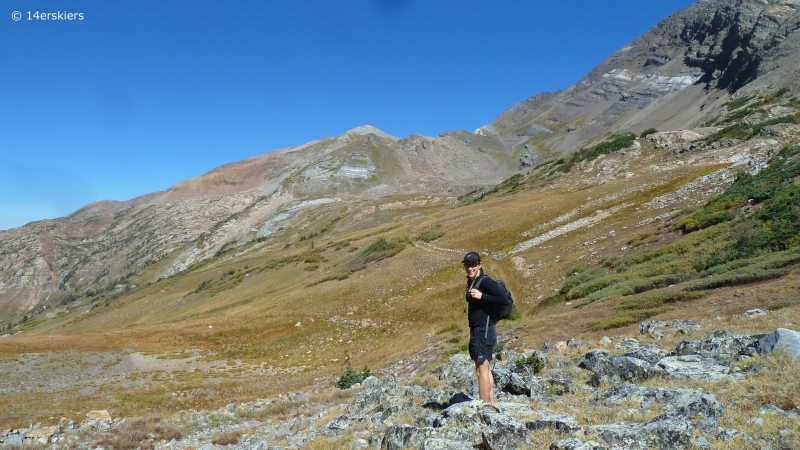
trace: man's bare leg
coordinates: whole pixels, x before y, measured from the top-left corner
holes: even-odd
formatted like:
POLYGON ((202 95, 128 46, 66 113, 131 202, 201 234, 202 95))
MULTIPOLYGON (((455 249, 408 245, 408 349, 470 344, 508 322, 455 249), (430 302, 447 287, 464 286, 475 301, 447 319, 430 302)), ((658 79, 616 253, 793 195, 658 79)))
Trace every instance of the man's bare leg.
POLYGON ((494 394, 494 383, 493 376, 490 369, 490 360, 485 360, 481 362, 475 362, 477 377, 478 377, 479 393, 480 399, 487 403, 494 403, 495 399, 494 394))

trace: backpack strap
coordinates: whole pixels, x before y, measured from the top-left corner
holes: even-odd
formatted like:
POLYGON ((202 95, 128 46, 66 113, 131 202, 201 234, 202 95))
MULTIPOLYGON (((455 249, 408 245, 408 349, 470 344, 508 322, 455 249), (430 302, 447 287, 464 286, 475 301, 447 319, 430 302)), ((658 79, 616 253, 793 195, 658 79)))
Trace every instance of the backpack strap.
POLYGON ((473 284, 472 288, 473 288, 477 289, 480 285, 481 282, 487 275, 483 273, 482 274, 478 276, 478 277, 473 284))

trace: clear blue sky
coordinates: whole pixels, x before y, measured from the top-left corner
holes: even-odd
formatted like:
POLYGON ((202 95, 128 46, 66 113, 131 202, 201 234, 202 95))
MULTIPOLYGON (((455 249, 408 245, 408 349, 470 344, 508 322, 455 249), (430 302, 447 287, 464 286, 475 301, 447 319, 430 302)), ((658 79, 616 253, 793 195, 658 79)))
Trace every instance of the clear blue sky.
POLYGON ((169 187, 221 165, 275 149, 298 145, 368 124, 400 137, 416 133, 434 136, 448 130, 473 130, 490 122, 504 110, 536 93, 566 88, 611 54, 675 11, 690 5, 691 0, 643 0, 475 1, 469 0, 171 1, 68 1, 6 0, 0 9, 0 71, 3 89, 0 111, 0 230, 17 227, 34 220, 64 216, 89 203, 103 199, 125 200, 169 187), (36 13, 82 13, 83 20, 26 20, 36 13), (21 20, 13 21, 13 11, 20 11, 21 20))

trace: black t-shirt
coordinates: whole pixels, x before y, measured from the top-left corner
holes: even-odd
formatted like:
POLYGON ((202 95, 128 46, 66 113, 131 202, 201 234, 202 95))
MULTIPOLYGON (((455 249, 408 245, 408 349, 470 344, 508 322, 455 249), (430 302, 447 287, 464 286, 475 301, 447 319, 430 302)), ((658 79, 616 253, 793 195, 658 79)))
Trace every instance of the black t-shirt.
POLYGON ((487 326, 487 318, 489 323, 492 323, 489 314, 488 303, 492 303, 498 305, 508 305, 509 301, 504 292, 492 278, 482 272, 474 282, 467 277, 467 282, 466 299, 469 305, 468 312, 468 318, 470 329, 487 326), (472 298, 469 293, 470 286, 483 293, 481 301, 472 298))

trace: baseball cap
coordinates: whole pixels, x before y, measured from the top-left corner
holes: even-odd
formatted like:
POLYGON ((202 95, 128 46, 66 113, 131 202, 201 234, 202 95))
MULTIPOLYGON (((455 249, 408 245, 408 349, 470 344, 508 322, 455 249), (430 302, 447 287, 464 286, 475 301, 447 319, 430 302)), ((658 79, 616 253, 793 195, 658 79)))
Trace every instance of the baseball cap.
POLYGON ((468 252, 464 257, 462 262, 471 262, 476 264, 480 264, 481 260, 479 254, 476 252, 468 252))

